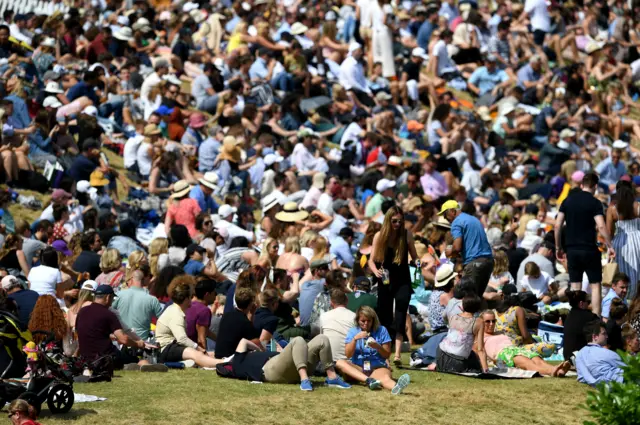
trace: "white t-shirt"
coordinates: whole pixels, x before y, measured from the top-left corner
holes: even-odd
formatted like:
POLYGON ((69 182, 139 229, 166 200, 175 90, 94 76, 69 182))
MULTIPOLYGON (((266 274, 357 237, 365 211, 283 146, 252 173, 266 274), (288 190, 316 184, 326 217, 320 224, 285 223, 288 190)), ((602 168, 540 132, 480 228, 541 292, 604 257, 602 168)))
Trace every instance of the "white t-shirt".
POLYGON ((439 40, 433 47, 432 52, 432 56, 436 56, 438 60, 437 63, 437 75, 441 76, 446 73, 453 72, 457 70, 455 63, 450 58, 448 53, 447 46, 444 40, 439 40))
POLYGON ((360 28, 372 28, 372 16, 373 4, 374 4, 372 0, 358 0, 357 5, 360 10, 360 28))
POLYGON ((137 155, 138 149, 142 142, 144 138, 137 135, 128 139, 124 146, 123 154, 124 164, 125 168, 129 168, 135 165, 137 161, 137 155))
POLYGON ((521 285, 524 290, 532 292, 535 296, 539 298, 549 292, 549 286, 555 281, 550 275, 543 271, 541 271, 540 278, 534 279, 526 275, 522 278, 521 285))
POLYGON ((550 31, 551 21, 549 13, 547 8, 547 4, 546 0, 526 0, 524 10, 530 17, 531 26, 533 30, 540 30, 548 33, 550 31))
POLYGON ((318 201, 317 205, 317 209, 323 213, 332 216, 334 215, 333 207, 332 206, 333 203, 333 199, 330 195, 326 193, 322 193, 318 201))
POLYGON ((335 361, 346 359, 345 350, 345 339, 348 332, 354 325, 355 317, 355 313, 344 307, 339 307, 326 312, 322 313, 319 320, 319 324, 321 328, 321 333, 326 336, 330 342, 333 359, 335 361))
POLYGON ((144 176, 149 176, 152 166, 152 158, 149 152, 149 148, 152 146, 148 143, 144 142, 139 145, 136 153, 137 161, 140 174, 144 176))
POLYGON ((38 266, 31 269, 27 278, 30 285, 30 289, 36 292, 40 295, 51 295, 56 297, 56 286, 63 281, 61 273, 58 269, 46 266, 38 266))

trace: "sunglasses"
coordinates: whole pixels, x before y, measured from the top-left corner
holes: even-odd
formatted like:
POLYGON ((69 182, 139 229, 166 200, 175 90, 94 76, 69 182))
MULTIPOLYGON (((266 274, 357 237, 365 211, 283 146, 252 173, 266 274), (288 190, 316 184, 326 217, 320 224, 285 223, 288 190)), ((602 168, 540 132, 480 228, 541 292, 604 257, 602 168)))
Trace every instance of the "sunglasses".
POLYGON ((212 221, 206 221, 202 223, 204 224, 202 225, 212 225, 212 221))
POLYGON ((498 321, 494 319, 495 320, 485 320, 484 323, 495 323, 498 321))
POLYGON ((9 418, 10 418, 19 412, 15 411, 13 412, 8 412, 10 413, 6 416, 9 418))
POLYGON ((394 224, 401 224, 402 222, 402 220, 398 219, 395 219, 391 220, 391 223, 394 224))

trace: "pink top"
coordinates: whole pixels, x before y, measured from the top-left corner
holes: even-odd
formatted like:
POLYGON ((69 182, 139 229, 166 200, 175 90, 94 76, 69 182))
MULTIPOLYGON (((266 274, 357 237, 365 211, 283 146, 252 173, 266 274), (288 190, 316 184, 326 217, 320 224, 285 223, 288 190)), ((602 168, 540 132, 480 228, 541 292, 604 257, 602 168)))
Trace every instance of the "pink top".
POLYGON ((171 202, 167 212, 167 216, 171 221, 172 223, 186 226, 192 239, 197 233, 195 226, 196 217, 201 211, 197 201, 191 198, 184 198, 177 203, 171 202))
POLYGON ((513 345, 511 339, 506 335, 489 335, 485 333, 484 336, 484 345, 485 351, 488 357, 495 360, 500 352, 505 348, 513 345))

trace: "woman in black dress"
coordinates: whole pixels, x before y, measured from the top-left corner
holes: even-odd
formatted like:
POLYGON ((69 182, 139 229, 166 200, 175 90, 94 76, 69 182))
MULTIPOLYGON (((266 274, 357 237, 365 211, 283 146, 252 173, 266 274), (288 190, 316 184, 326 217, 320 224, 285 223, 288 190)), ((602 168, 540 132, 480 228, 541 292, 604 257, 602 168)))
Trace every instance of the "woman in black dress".
POLYGON ((394 364, 401 364, 401 348, 405 333, 405 325, 412 289, 409 267, 408 255, 410 254, 413 261, 419 263, 412 233, 406 229, 402 210, 395 205, 387 211, 381 230, 374 236, 372 253, 369 259, 369 266, 374 275, 379 279, 378 288, 378 308, 377 312, 382 325, 395 332, 395 351, 394 364))

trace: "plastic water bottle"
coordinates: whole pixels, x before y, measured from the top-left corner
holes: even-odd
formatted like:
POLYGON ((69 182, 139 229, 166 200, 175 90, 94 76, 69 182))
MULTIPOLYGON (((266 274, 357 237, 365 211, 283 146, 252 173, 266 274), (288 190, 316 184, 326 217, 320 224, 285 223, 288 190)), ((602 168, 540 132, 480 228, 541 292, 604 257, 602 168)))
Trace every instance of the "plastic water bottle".
POLYGON ((383 285, 389 285, 390 283, 390 278, 389 271, 386 269, 382 269, 382 281, 383 285))
POLYGON ((496 363, 496 372, 499 373, 504 373, 508 371, 508 369, 504 360, 500 359, 498 359, 496 363))

